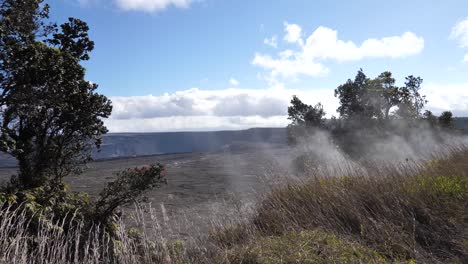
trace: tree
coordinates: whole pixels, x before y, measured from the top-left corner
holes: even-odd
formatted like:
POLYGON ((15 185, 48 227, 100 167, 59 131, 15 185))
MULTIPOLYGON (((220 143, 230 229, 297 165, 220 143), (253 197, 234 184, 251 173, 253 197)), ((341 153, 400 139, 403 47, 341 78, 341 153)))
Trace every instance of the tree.
POLYGON ((357 74, 354 80, 349 79, 346 83, 339 86, 335 90, 335 97, 339 97, 340 105, 337 110, 341 117, 345 119, 358 119, 362 120, 377 119, 390 119, 390 110, 394 107, 398 107, 394 114, 401 118, 420 118, 422 109, 427 102, 424 96, 419 93, 423 79, 411 75, 406 78, 405 87, 397 87, 391 72, 387 71, 380 74, 376 79, 368 79, 361 68, 357 74))
POLYGON ((49 7, 42 4, 43 0, 3 0, 0 6, 0 125, 1 129, 0 142, 1 150, 15 157, 19 164, 18 185, 26 189, 49 184, 59 189, 62 185, 62 179, 75 169, 77 163, 86 162, 91 158, 90 152, 94 146, 100 147, 102 135, 108 132, 102 120, 111 114, 112 108, 110 100, 95 91, 98 86, 85 80, 85 69, 79 62, 89 59, 89 53, 94 46, 87 33, 88 27, 85 22, 73 18, 59 27, 46 23, 49 7))
POLYGON ((354 80, 349 79, 346 83, 339 86, 335 89, 335 97, 339 97, 340 105, 337 110, 341 117, 345 119, 362 119, 381 118, 381 113, 380 109, 382 104, 381 97, 381 89, 375 84, 378 82, 368 79, 361 68, 356 75, 354 80))
POLYGON ((324 122, 323 118, 326 114, 321 103, 319 103, 314 106, 305 104, 295 95, 291 101, 291 106, 288 107, 288 119, 292 120, 292 125, 298 125, 310 127, 318 127, 322 126, 324 122))
POLYGON ((303 103, 295 94, 291 101, 291 106, 288 107, 288 119, 293 122, 288 126, 288 137, 290 143, 294 143, 298 137, 304 137, 311 128, 322 128, 324 125, 324 120, 325 112, 321 103, 318 103, 314 106, 303 103))
POLYGON ((381 99, 382 104, 380 106, 384 119, 389 119, 389 116, 391 108, 397 106, 400 100, 397 86, 395 86, 395 80, 392 76, 392 72, 386 71, 381 73, 377 78, 373 80, 374 84, 377 88, 375 89, 380 93, 376 96, 381 99))
POLYGON ((445 111, 441 113, 441 114, 438 118, 439 124, 442 128, 449 129, 453 129, 454 127, 453 115, 451 111, 445 111))
POLYGON ((398 92, 399 98, 398 108, 396 112, 396 115, 401 118, 412 119, 421 117, 421 112, 427 102, 424 95, 421 95, 419 92, 423 79, 411 75, 406 78, 405 86, 400 88, 398 92))
MULTIPOLYGON (((3 210, 28 219, 23 234, 30 237, 25 250, 31 256, 42 244, 36 234, 60 231, 66 237, 81 231, 83 236, 91 233, 102 240, 104 244, 98 249, 100 256, 109 256, 113 261, 113 253, 117 244, 114 237, 117 223, 114 221, 119 214, 118 208, 133 201, 137 201, 144 192, 165 183, 165 171, 162 165, 149 166, 145 169, 126 170, 117 174, 117 178, 102 190, 99 200, 89 199, 86 193, 71 192, 64 186, 63 178, 76 170, 78 164, 91 160, 91 150, 101 145, 102 136, 108 131, 102 120, 110 116, 112 109, 110 100, 96 92, 97 85, 85 80, 85 68, 79 63, 90 58, 89 53, 94 49, 94 43, 89 38, 87 24, 79 19, 71 18, 60 27, 47 23, 49 7, 43 4, 43 0, 1 0, 0 8, 0 150, 10 154, 18 160, 19 170, 17 178, 12 178, 12 184, 0 187, 0 203, 9 203, 3 210)), ((78 239, 62 251, 67 253, 63 262, 79 262, 90 249, 83 240, 78 239)), ((98 262, 107 262, 99 259, 98 262)))
POLYGON ((338 97, 340 104, 339 108, 337 110, 341 117, 345 118, 349 118, 354 116, 359 115, 364 112, 364 108, 362 102, 363 95, 365 87, 365 83, 367 82, 367 78, 361 68, 358 72, 354 80, 348 79, 346 83, 339 86, 335 90, 335 97, 338 97))
POLYGON ((431 127, 433 127, 437 126, 438 122, 438 118, 429 110, 426 110, 423 115, 423 118, 429 123, 431 127))

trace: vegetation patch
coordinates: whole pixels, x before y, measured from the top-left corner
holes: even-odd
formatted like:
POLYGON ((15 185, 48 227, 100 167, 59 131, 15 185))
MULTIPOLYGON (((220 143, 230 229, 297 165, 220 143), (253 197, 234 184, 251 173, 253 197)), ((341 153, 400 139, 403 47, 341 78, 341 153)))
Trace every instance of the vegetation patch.
POLYGON ((387 259, 375 251, 360 244, 343 239, 322 230, 314 230, 312 231, 289 232, 279 236, 274 236, 260 237, 250 244, 240 246, 227 252, 227 258, 230 263, 269 263, 273 264, 280 263, 389 263, 387 259))
MULTIPOLYGON (((328 262, 345 263, 357 261, 353 256, 361 256, 363 262, 406 262, 410 261, 425 262, 447 262, 462 263, 467 260, 466 235, 465 227, 467 223, 466 207, 468 203, 467 166, 463 160, 468 160, 468 152, 462 152, 438 161, 438 166, 426 166, 418 168, 418 173, 412 174, 416 168, 397 168, 384 170, 371 167, 367 169, 368 176, 352 176, 332 178, 315 177, 304 182, 277 188, 267 195, 260 204, 250 226, 234 227, 223 232, 218 238, 229 242, 231 252, 229 256, 237 261, 241 260, 245 263, 292 263, 295 258, 300 263, 328 262), (344 246, 347 250, 339 250, 339 245, 347 245, 347 240, 362 246, 359 251, 361 255, 349 249, 354 246, 344 246), (329 255, 316 255, 316 250, 321 250, 319 240, 333 248, 327 248, 320 252, 336 253, 329 255), (338 234, 347 239, 340 242, 333 234, 338 234), (454 176, 441 176, 442 171, 454 176), (304 240, 313 242, 303 244, 304 240)), ((224 245, 222 240, 219 244, 224 245)))

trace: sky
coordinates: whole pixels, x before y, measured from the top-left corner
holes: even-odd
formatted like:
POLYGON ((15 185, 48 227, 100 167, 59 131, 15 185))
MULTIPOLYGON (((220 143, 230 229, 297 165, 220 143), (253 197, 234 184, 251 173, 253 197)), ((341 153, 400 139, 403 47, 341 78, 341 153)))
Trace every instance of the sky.
POLYGON ((323 104, 328 117, 335 115, 338 102, 334 95, 334 89, 354 76, 361 67, 371 79, 386 70, 393 72, 398 85, 403 85, 405 76, 416 75, 424 79, 422 91, 429 101, 427 108, 437 114, 449 109, 457 116, 468 116, 468 0, 431 1, 427 0, 405 0, 387 1, 365 0, 348 1, 262 0, 45 0, 51 7, 51 20, 62 23, 69 17, 80 18, 88 23, 91 37, 96 44, 90 60, 82 64, 87 68, 87 80, 100 84, 98 91, 112 99, 114 109, 111 117, 105 122, 111 132, 197 131, 243 129, 254 127, 279 127, 288 125, 287 108, 292 95, 297 95, 306 103, 314 105, 319 102, 323 104))

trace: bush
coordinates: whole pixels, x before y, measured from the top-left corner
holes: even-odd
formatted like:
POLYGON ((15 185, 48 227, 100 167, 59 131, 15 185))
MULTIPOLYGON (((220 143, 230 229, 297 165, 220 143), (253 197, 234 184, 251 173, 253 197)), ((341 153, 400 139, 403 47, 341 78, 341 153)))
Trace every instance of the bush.
MULTIPOLYGON (((65 252, 61 252, 64 262, 74 260, 79 262, 91 254, 89 251, 99 250, 92 253, 110 260, 118 257, 121 236, 117 230, 121 229, 118 209, 122 206, 139 200, 144 192, 165 183, 165 168, 161 165, 148 166, 150 167, 130 169, 118 173, 116 181, 110 182, 102 192, 98 200, 91 199, 86 193, 68 191, 67 188, 54 188, 46 186, 23 190, 17 190, 7 187, 0 195, 0 216, 2 216, 3 224, 0 223, 0 237, 6 241, 18 239, 23 249, 28 254, 39 254, 42 258, 44 254, 49 254, 46 248, 41 248, 51 242, 55 250, 61 250, 56 246, 64 247, 65 252), (73 236, 73 240, 63 242, 68 238, 73 236), (53 241, 45 242, 40 239, 50 239, 53 241), (97 249, 93 246, 97 243, 101 246, 97 249)), ((8 258, 11 249, 6 245, 0 246, 0 255, 8 258)))

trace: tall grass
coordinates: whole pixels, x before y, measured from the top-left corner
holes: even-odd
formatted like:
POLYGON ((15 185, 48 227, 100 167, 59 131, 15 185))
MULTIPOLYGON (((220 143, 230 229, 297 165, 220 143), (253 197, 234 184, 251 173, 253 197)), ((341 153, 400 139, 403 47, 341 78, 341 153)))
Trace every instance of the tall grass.
MULTIPOLYGON (((353 241, 379 254, 380 258, 369 260, 371 262, 401 262, 416 260, 423 263, 452 262, 466 263, 468 259, 468 235, 466 229, 468 217, 468 151, 456 151, 446 157, 420 163, 412 162, 390 166, 368 164, 356 171, 350 171, 349 176, 333 177, 317 175, 300 182, 292 183, 276 188, 267 195, 258 206, 256 214, 250 222, 239 226, 218 229, 214 235, 215 240, 221 245, 225 247, 233 259, 239 259, 238 254, 254 256, 253 261, 244 263, 270 262, 275 263, 295 253, 294 249, 265 256, 265 252, 271 245, 257 243, 265 238, 277 238, 276 243, 298 232, 323 232, 327 235, 334 235, 346 241, 353 241)), ((338 263, 356 262, 356 259, 346 259, 338 263)), ((327 254, 322 261, 327 264, 327 254)), ((315 259, 312 263, 321 262, 315 259)), ((318 244, 315 249, 320 248, 318 244)))
POLYGON ((47 224, 54 220, 41 218, 34 234, 28 233, 31 218, 22 209, 10 210, 9 204, 4 204, 0 213, 0 263, 388 263, 392 262, 443 263, 468 263, 468 236, 467 232, 468 214, 468 150, 457 150, 443 157, 437 156, 428 161, 403 163, 398 165, 378 165, 368 164, 357 169, 353 167, 340 176, 322 175, 319 171, 311 172, 308 178, 275 186, 272 191, 266 194, 250 215, 229 219, 211 219, 212 225, 210 233, 184 240, 175 240, 167 236, 167 229, 173 228, 171 219, 159 216, 154 208, 138 206, 126 220, 117 219, 113 235, 102 233, 99 225, 84 231, 82 225, 75 225, 74 230, 64 230, 66 223, 47 224))

